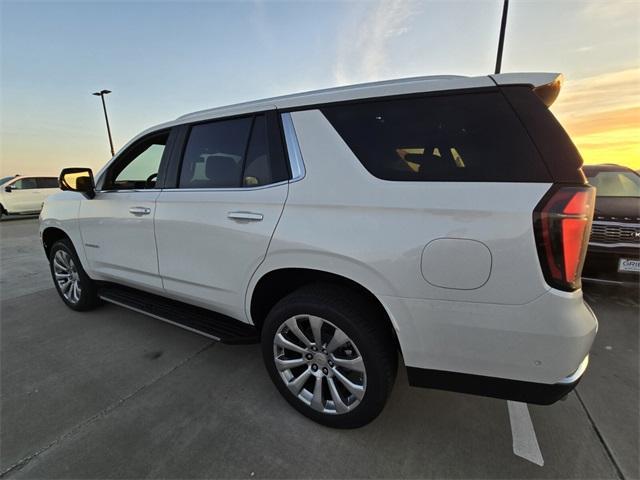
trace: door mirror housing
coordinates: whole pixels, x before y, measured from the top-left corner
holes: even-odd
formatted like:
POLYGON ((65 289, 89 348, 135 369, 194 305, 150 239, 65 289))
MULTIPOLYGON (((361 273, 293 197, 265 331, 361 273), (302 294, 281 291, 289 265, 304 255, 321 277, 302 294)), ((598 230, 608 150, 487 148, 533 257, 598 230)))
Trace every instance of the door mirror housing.
POLYGON ((12 186, 7 186, 4 188, 5 192, 10 193, 11 193, 13 189, 12 190, 12 186))
POLYGON ((92 170, 88 168, 82 168, 74 167, 63 169, 59 177, 59 185, 61 190, 65 190, 79 192, 89 199, 95 198, 95 185, 92 170))

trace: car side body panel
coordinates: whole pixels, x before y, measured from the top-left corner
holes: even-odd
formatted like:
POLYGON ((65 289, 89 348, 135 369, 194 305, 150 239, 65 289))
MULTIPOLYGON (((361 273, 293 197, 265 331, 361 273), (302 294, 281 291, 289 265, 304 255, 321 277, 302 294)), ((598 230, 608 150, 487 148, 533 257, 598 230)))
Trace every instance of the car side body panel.
MULTIPOLYGON (((532 224, 532 211, 551 185, 542 183, 394 182, 377 179, 367 172, 320 111, 309 110, 291 113, 307 174, 303 179, 291 184, 286 206, 271 243, 267 257, 256 273, 249 287, 245 306, 248 313, 253 287, 264 274, 280 268, 306 267, 340 275, 355 281, 375 294, 387 310, 395 328, 406 364, 415 367, 521 379, 534 382, 552 383, 574 372, 587 354, 596 330, 595 318, 583 303, 580 291, 568 296, 549 287, 544 280, 537 257, 532 224), (469 249, 469 240, 483 244, 490 253, 490 268, 485 283, 440 286, 427 281, 422 270, 424 248, 436 239, 447 244, 448 251, 454 256, 457 248, 469 249)), ((477 278, 487 275, 486 258, 483 254, 482 262, 469 262, 469 276, 475 276, 474 268, 481 269, 477 278)))
POLYGON ((81 201, 84 197, 79 193, 67 191, 61 191, 50 196, 45 202, 42 210, 40 214, 40 224, 39 229, 41 238, 44 231, 49 228, 55 228, 62 231, 69 237, 75 248, 83 267, 91 277, 92 273, 89 267, 89 262, 86 256, 82 237, 79 226, 79 213, 81 201))
POLYGON ((165 289, 176 299, 214 310, 244 322, 248 321, 244 309, 244 302, 246 287, 252 275, 265 257, 272 235, 283 209, 289 186, 287 182, 257 188, 243 189, 163 190, 158 199, 155 221, 158 250, 159 271, 165 289), (243 216, 256 216, 245 220, 243 216))
POLYGON ((84 244, 85 254, 89 262, 89 270, 95 279, 119 282, 129 286, 140 288, 149 288, 157 292, 162 290, 162 283, 158 274, 158 264, 154 229, 155 201, 159 194, 159 190, 133 191, 98 191, 93 199, 82 198, 79 216, 79 224, 84 244), (131 208, 146 209, 149 213, 141 215, 135 215, 129 212, 131 208))

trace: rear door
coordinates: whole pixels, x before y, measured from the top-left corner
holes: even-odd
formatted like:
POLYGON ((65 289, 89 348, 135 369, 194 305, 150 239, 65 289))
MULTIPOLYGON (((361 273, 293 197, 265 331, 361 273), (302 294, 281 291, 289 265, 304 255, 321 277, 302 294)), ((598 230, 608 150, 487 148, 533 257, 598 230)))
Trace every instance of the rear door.
POLYGON ((174 150, 184 153, 175 158, 173 163, 174 187, 163 189, 156 202, 155 228, 158 251, 159 271, 167 294, 239 319, 244 319, 244 294, 250 277, 264 258, 271 238, 282 211, 288 191, 288 174, 280 138, 280 132, 275 112, 252 116, 218 120, 183 127, 184 148, 174 150))
POLYGON ((33 212, 39 210, 41 206, 40 195, 36 179, 32 177, 22 177, 10 185, 11 191, 6 194, 6 204, 5 208, 12 213, 18 213, 33 212))

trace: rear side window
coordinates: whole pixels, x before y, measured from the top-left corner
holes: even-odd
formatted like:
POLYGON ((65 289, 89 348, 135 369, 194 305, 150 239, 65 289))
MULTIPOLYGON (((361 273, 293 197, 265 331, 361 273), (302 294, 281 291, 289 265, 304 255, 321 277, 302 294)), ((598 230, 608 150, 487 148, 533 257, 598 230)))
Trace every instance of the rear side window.
POLYGON ((506 100, 498 91, 480 93, 375 101, 357 104, 327 106, 321 110, 366 169, 377 178, 398 181, 425 181, 546 182, 550 180, 548 172, 523 126, 506 100))
POLYGON ((281 157, 272 153, 278 149, 270 147, 267 123, 265 115, 216 121, 191 127, 182 160, 179 183, 179 188, 225 188, 256 187, 278 182, 287 179, 287 173, 281 157))
POLYGON ((40 177, 36 179, 37 181, 38 188, 58 188, 58 179, 54 177, 40 177))
POLYGON ((184 153, 179 184, 180 188, 222 188, 239 187, 241 183, 241 177, 246 147, 252 123, 252 118, 242 118, 197 125, 192 127, 189 136, 184 153))
POLYGON ((273 174, 269 157, 265 116, 262 115, 255 118, 247 153, 246 163, 243 175, 243 186, 248 187, 258 186, 272 183, 273 174))
POLYGON ((581 169, 583 162, 581 155, 562 126, 547 107, 528 86, 505 86, 501 90, 523 123, 536 146, 552 177, 555 182, 585 184, 586 179, 581 169))

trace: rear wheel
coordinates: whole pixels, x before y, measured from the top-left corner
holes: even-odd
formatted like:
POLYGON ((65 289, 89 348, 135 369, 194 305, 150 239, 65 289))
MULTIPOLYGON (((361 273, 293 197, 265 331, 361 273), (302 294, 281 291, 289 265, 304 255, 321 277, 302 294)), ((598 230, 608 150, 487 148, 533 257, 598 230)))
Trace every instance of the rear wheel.
POLYGON ((99 302, 97 291, 95 284, 88 276, 82 267, 72 244, 68 239, 63 239, 54 243, 51 248, 49 256, 50 264, 50 268, 54 284, 60 296, 67 306, 77 311, 87 310, 95 307, 99 302))
POLYGON ((281 300, 268 315, 262 330, 262 345, 264 361, 274 384, 289 403, 300 412, 319 423, 336 428, 355 428, 370 422, 382 411, 394 382, 397 366, 397 355, 389 327, 374 308, 354 293, 329 285, 312 285, 304 287, 281 300))

